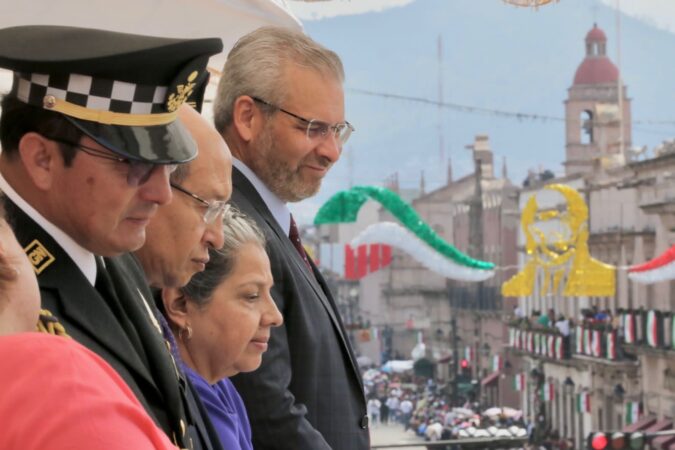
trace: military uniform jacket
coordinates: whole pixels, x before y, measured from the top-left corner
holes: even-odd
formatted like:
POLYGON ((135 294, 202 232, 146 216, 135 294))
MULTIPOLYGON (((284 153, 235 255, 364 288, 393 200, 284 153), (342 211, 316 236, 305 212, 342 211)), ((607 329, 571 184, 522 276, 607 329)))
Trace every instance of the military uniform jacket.
POLYGON ((70 257, 48 233, 6 197, 7 216, 19 242, 25 249, 36 270, 41 294, 42 308, 49 310, 64 327, 67 334, 100 356, 113 367, 130 388, 153 420, 180 448, 219 449, 218 440, 212 446, 208 424, 204 423, 199 410, 201 406, 183 375, 177 368, 163 338, 153 311, 152 297, 140 267, 131 255, 127 254, 117 257, 104 259, 106 270, 114 293, 103 296, 87 279, 70 257))
POLYGON ((263 354, 262 365, 257 371, 236 375, 232 380, 243 398, 250 417, 254 448, 258 450, 364 450, 370 448, 365 398, 360 374, 345 331, 331 295, 321 274, 312 262, 312 274, 253 186, 240 171, 234 168, 232 203, 254 220, 265 233, 274 281, 272 295, 284 318, 284 325, 272 329, 268 350, 263 354))

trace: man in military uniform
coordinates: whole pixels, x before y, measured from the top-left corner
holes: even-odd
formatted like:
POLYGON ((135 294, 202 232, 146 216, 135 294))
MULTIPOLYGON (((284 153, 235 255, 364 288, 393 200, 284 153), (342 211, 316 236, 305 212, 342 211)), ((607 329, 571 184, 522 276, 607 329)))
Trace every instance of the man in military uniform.
POLYGON ((176 116, 178 107, 188 100, 199 103, 208 77, 206 65, 209 56, 223 50, 220 39, 185 40, 150 37, 79 28, 48 26, 26 26, 0 30, 0 66, 15 71, 12 91, 3 99, 0 120, 0 139, 3 151, 0 157, 0 188, 6 195, 8 217, 38 276, 43 306, 59 321, 66 333, 103 357, 122 377, 157 424, 181 447, 212 448, 194 398, 167 350, 153 311, 150 293, 139 266, 128 253, 144 244, 146 227, 160 205, 168 204, 172 197, 168 176, 176 165, 191 160, 196 154, 194 143, 176 116))

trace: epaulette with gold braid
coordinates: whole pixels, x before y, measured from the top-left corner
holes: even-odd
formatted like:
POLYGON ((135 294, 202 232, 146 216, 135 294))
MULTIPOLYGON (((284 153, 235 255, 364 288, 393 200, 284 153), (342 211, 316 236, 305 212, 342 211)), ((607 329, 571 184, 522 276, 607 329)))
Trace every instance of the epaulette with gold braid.
POLYGON ((67 333, 64 327, 52 313, 49 310, 43 309, 40 312, 39 318, 37 324, 37 331, 43 333, 66 337, 70 337, 67 333))

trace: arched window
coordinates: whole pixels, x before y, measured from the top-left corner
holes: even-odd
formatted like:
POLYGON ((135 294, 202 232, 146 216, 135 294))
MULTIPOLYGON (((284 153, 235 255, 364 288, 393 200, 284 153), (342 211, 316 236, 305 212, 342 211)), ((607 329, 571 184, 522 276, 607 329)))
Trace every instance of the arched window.
POLYGON ((580 115, 580 122, 581 126, 580 131, 580 140, 581 144, 587 145, 593 143, 593 113, 589 110, 584 110, 580 115))

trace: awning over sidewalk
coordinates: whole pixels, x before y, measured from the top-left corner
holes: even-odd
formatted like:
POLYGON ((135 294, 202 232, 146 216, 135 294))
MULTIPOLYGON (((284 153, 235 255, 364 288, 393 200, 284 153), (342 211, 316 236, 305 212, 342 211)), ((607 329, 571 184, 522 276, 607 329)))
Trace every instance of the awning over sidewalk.
POLYGON ((645 430, 643 431, 648 432, 652 432, 663 431, 669 429, 673 428, 672 427, 673 422, 670 420, 666 419, 662 419, 650 426, 645 430))
POLYGON ((675 449, 675 435, 673 436, 661 436, 654 439, 651 444, 652 448, 666 450, 675 449))
POLYGON ((494 383, 498 380, 500 374, 499 370, 488 375, 481 380, 481 386, 487 386, 494 383))
POLYGON ((642 431, 654 424, 657 420, 657 418, 653 416, 646 416, 634 423, 623 428, 623 432, 631 432, 642 431))

